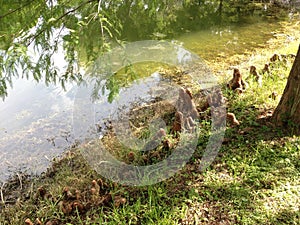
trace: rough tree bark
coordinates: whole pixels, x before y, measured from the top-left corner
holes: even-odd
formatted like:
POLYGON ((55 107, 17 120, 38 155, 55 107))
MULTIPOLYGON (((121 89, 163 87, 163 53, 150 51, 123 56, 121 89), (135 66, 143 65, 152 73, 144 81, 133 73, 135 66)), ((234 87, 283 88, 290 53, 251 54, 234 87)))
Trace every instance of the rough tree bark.
POLYGON ((294 62, 288 78, 287 84, 281 99, 278 105, 273 114, 272 118, 274 122, 277 126, 284 126, 291 125, 297 127, 297 131, 300 132, 300 76, 300 45, 294 62))

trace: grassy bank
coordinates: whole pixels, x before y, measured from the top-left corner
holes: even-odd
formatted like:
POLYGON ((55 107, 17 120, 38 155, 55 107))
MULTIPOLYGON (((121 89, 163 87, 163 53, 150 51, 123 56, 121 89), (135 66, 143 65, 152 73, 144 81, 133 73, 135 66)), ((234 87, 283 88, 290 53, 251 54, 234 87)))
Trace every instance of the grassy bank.
MULTIPOLYGON (((223 144, 217 157, 211 166, 204 173, 198 170, 204 146, 207 140, 207 136, 200 136, 198 147, 192 158, 184 169, 168 180, 151 186, 141 187, 123 186, 104 179, 95 172, 83 159, 78 148, 72 149, 61 158, 55 160, 52 167, 40 177, 27 179, 24 175, 20 175, 1 188, 1 209, 0 224, 30 224, 30 221, 37 224, 150 224, 292 224, 300 224, 300 136, 294 136, 293 132, 274 127, 269 119, 279 100, 292 64, 292 59, 285 62, 278 62, 273 65, 269 74, 264 74, 262 86, 249 77, 249 88, 241 95, 236 94, 226 88, 224 78, 222 91, 227 100, 227 110, 235 114, 240 123, 239 127, 228 124, 223 144)), ((296 53, 300 37, 295 30, 291 29, 271 42, 269 49, 262 49, 256 52, 250 57, 241 56, 241 64, 237 65, 241 70, 245 78, 249 75, 248 69, 253 64, 260 70, 275 52, 282 54, 296 53), (281 42, 287 38, 287 34, 294 37, 293 41, 281 42)), ((227 75, 231 77, 232 69, 224 71, 227 75)))

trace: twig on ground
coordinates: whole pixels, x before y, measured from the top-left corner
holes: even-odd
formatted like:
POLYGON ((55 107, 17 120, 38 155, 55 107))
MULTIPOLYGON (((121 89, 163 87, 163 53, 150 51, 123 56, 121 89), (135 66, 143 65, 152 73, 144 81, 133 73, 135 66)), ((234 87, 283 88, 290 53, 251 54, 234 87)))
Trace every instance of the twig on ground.
POLYGON ((5 183, 3 183, 0 190, 1 200, 1 201, 5 206, 5 202, 3 193, 3 189, 5 185, 5 183))
POLYGON ((19 180, 20 186, 21 191, 23 187, 22 183, 22 179, 19 173, 17 173, 17 176, 19 180))

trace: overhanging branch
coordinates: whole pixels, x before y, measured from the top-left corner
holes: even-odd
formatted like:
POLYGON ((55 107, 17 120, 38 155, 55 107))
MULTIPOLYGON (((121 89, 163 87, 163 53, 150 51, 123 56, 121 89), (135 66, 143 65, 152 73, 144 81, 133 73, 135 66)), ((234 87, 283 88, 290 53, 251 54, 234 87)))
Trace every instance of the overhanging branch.
MULTIPOLYGON (((71 13, 75 12, 77 10, 85 5, 94 1, 98 1, 96 0, 90 0, 81 4, 75 8, 71 10, 68 11, 55 20, 55 22, 56 22, 60 20, 71 13)), ((45 29, 40 30, 37 34, 33 36, 31 40, 27 45, 28 46, 39 36, 44 32, 46 31, 46 27, 45 29)))
POLYGON ((10 12, 3 14, 5 15, 0 15, 0 19, 4 19, 3 18, 16 12, 21 10, 32 3, 36 1, 37 0, 33 0, 29 2, 13 10, 9 11, 10 12))

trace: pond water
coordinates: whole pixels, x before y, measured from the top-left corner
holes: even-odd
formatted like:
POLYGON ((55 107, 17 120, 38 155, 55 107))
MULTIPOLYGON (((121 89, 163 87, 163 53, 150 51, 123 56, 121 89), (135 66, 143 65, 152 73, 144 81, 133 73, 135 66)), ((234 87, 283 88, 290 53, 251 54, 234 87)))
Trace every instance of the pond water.
POLYGON ((266 48, 268 40, 275 37, 278 32, 279 34, 282 27, 281 21, 275 20, 271 18, 270 19, 260 20, 255 20, 251 23, 245 24, 233 24, 229 26, 221 28, 213 27, 211 29, 207 30, 190 33, 187 33, 179 37, 178 40, 182 42, 184 47, 194 52, 204 59, 208 61, 224 61, 231 56, 236 55, 241 55, 249 53, 255 49, 262 48, 266 48))
MULTIPOLYGON (((79 138, 74 132, 73 122, 74 99, 77 93, 77 86, 70 84, 64 91, 61 87, 52 85, 47 86, 42 83, 38 84, 34 81, 22 79, 16 79, 14 83, 13 87, 8 89, 8 96, 5 100, 0 102, 0 171, 0 182, 5 180, 10 176, 17 171, 26 172, 30 174, 38 174, 44 171, 49 165, 52 158, 61 154, 68 148, 74 144, 75 140, 79 138)), ((254 49, 264 47, 269 39, 277 32, 281 29, 281 21, 256 19, 250 23, 223 27, 213 27, 209 29, 196 32, 188 32, 174 39, 179 43, 182 43, 185 48, 194 52, 204 59, 208 62, 214 62, 217 58, 225 60, 230 56, 252 51, 254 49)), ((103 111, 98 113, 105 114, 105 110, 110 109, 110 105, 107 101, 102 104, 103 111)), ((153 78, 153 85, 157 82, 155 75, 153 78)), ((140 83, 142 89, 145 88, 142 83, 140 83)))

